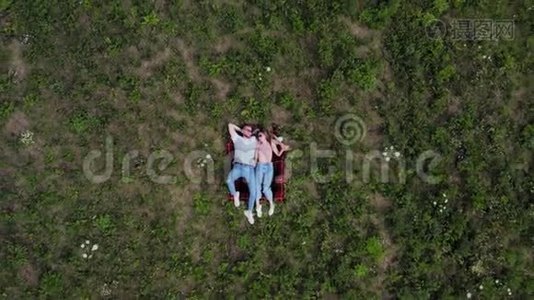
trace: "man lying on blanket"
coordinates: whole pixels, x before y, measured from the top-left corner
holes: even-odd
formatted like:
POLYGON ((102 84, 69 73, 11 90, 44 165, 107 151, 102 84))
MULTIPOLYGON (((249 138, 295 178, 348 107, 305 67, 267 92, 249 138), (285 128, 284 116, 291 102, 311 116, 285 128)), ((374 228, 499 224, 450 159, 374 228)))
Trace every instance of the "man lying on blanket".
POLYGON ((245 125, 242 129, 233 124, 229 123, 228 128, 232 141, 234 144, 234 154, 233 165, 227 179, 228 188, 234 199, 234 205, 238 208, 240 204, 239 197, 239 193, 237 190, 236 192, 235 181, 243 176, 247 184, 249 192, 248 206, 244 213, 249 223, 254 224, 253 212, 252 213, 256 198, 256 191, 255 174, 257 139, 252 134, 252 125, 245 125), (239 132, 244 136, 241 136, 237 133, 239 132))

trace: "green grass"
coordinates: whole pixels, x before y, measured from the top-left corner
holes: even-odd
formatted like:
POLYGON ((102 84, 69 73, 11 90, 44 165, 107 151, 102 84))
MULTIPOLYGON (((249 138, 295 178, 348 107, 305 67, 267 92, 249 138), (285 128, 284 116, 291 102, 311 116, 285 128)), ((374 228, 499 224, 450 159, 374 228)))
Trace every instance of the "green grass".
MULTIPOLYGON (((509 297, 528 298, 534 295, 532 240, 534 222, 532 156, 534 144, 532 88, 528 71, 532 69, 530 3, 435 2, 311 1, 203 1, 150 2, 40 1, 0 1, 0 73, 0 295, 6 299, 43 298, 330 298, 463 298, 469 290, 478 300, 509 297), (288 183, 286 203, 277 205, 275 213, 248 224, 242 211, 226 200, 224 143, 227 122, 279 123, 282 135, 295 150, 291 155, 292 175, 288 183), (449 35, 436 39, 427 37, 425 27, 436 17, 448 23, 453 19, 514 19, 515 39, 492 41, 457 41, 449 35), (358 158, 391 145, 398 149, 406 166, 406 183, 380 181, 380 165, 373 161, 369 182, 363 182, 362 166, 354 163, 354 181, 345 180, 347 149, 358 158), (364 140, 346 147, 333 135, 337 118, 348 113, 359 115, 368 129, 364 140), (83 175, 83 159, 94 149, 103 153, 92 165, 96 175, 105 171, 106 136, 113 137, 112 177, 102 184, 93 184, 83 175), (415 171, 420 154, 430 149, 443 158, 427 172, 441 179, 438 184, 426 184, 415 171), (164 149, 174 157, 166 166, 161 158, 154 162, 156 174, 177 177, 171 184, 156 184, 145 171, 150 155, 164 149), (213 156, 215 183, 208 183, 206 167, 198 168, 194 152, 213 156), (310 144, 336 152, 332 158, 319 160, 313 169, 310 144), (130 161, 129 176, 122 178, 123 158, 134 149, 140 154, 130 161), (83 258, 85 239, 100 245, 91 258, 83 258), (22 132, 33 131, 33 144, 20 142, 22 132), (313 179, 333 169, 329 182, 321 183, 313 179)), ((390 179, 400 164, 391 161, 390 179)))

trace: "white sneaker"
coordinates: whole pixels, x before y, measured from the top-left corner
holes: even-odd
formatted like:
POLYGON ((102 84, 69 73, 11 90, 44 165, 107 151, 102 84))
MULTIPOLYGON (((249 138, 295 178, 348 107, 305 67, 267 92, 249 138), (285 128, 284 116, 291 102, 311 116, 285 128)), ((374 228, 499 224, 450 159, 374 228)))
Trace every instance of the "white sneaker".
POLYGON ((274 210, 275 206, 274 201, 270 203, 270 205, 268 215, 271 216, 274 214, 274 210))
POLYGON ((234 203, 235 207, 239 207, 240 205, 239 192, 237 192, 233 195, 234 199, 234 203))
POLYGON ((251 211, 246 210, 245 209, 244 214, 246 217, 248 221, 251 225, 254 224, 254 220, 253 215, 251 211))
POLYGON ((262 208, 261 204, 258 203, 256 206, 256 210, 258 218, 261 218, 262 216, 262 208))

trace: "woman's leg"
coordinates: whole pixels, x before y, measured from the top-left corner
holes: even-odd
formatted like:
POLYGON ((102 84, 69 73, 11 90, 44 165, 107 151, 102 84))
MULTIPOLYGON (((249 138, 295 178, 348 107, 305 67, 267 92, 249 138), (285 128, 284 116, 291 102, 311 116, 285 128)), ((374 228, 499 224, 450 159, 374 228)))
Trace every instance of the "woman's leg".
POLYGON ((273 195, 271 186, 274 174, 273 164, 272 163, 265 166, 265 170, 261 187, 262 187, 262 191, 265 196, 271 205, 273 204, 273 195))
POLYGON ((259 200, 260 200, 262 195, 261 192, 261 186, 263 174, 263 170, 262 165, 258 164, 257 164, 255 168, 256 186, 256 205, 259 205, 259 200))

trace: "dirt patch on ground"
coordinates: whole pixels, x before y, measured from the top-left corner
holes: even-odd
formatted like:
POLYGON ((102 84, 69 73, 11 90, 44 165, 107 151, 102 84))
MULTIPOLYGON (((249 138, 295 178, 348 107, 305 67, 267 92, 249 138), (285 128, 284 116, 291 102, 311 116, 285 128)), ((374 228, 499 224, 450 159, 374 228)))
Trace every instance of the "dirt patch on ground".
POLYGON ((187 46, 183 40, 179 39, 177 39, 175 44, 176 44, 177 49, 179 50, 181 54, 185 64, 190 78, 195 81, 201 81, 201 77, 198 68, 195 64, 194 54, 192 50, 187 46))
MULTIPOLYGON (((303 182, 302 188, 306 191, 306 195, 311 197, 315 199, 319 199, 320 197, 318 190, 317 192, 317 187, 315 182, 313 181, 308 181, 304 183, 303 182)), ((287 176, 286 179, 288 179, 287 176)))
POLYGON ((9 65, 9 73, 14 77, 16 82, 20 82, 26 78, 28 74, 28 67, 23 60, 22 49, 23 45, 18 41, 14 41, 8 46, 12 53, 11 59, 9 65))
POLYGON ((34 266, 29 263, 27 263, 21 267, 18 272, 18 275, 23 281, 25 283, 29 286, 34 287, 38 285, 39 281, 39 274, 38 270, 36 270, 34 266))
POLYGON ((275 105, 273 105, 271 111, 272 118, 272 122, 273 122, 280 125, 288 124, 291 119, 291 113, 285 109, 279 106, 275 105))
POLYGON ((307 103, 308 102, 315 97, 315 86, 317 85, 318 79, 323 77, 325 74, 325 72, 318 68, 311 68, 301 72, 298 76, 292 77, 275 77, 273 83, 273 87, 274 91, 282 91, 287 90, 297 97, 305 99, 307 103))
POLYGON ((455 97, 449 99, 447 109, 447 113, 450 115, 448 116, 453 116, 458 114, 461 108, 461 104, 460 99, 459 99, 455 97))
POLYGON ((155 54, 151 59, 142 61, 140 67, 137 72, 141 78, 145 79, 153 75, 154 70, 158 67, 164 64, 171 56, 172 52, 169 48, 165 48, 165 49, 155 54))
POLYGON ((304 78, 283 77, 274 78, 273 85, 273 89, 275 92, 290 91, 294 95, 299 98, 308 99, 312 99, 314 96, 314 91, 311 82, 307 82, 304 78))
POLYGON ((370 203, 376 211, 382 213, 388 210, 392 205, 391 201, 387 199, 380 194, 372 194, 370 198, 370 203))
POLYGON ((176 229, 179 234, 183 234, 185 230, 189 225, 193 212, 192 204, 193 200, 192 195, 194 194, 194 190, 187 186, 178 187, 174 186, 169 186, 168 190, 170 198, 168 202, 168 209, 170 210, 179 212, 178 219, 176 223, 176 229))
POLYGON ((4 132, 9 135, 13 136, 17 136, 19 135, 26 130, 29 126, 29 122, 25 114, 24 114, 20 112, 14 112, 10 118, 7 122, 4 128, 4 132))
MULTIPOLYGON (((377 214, 371 216, 371 221, 377 229, 383 246, 385 250, 385 253, 378 265, 378 280, 374 285, 376 289, 384 291, 384 281, 386 277, 386 273, 389 268, 395 266, 398 248, 394 243, 386 227, 383 215, 392 205, 391 201, 380 194, 373 194, 370 198, 370 203, 377 213, 377 214)), ((389 299, 391 297, 383 292, 383 298, 389 299)))
POLYGON ((378 33, 362 24, 355 22, 351 21, 349 18, 345 17, 341 17, 341 21, 348 26, 349 32, 356 37, 363 39, 366 39, 371 37, 377 34, 378 33))
POLYGON ((218 79, 210 79, 210 80, 215 86, 217 91, 216 95, 218 99, 222 100, 226 99, 226 97, 228 93, 231 89, 231 85, 218 79))
POLYGON ((364 121, 367 129, 365 137, 363 141, 365 145, 371 149, 375 150, 379 150, 382 144, 384 136, 384 121, 378 113, 377 111, 377 107, 373 105, 373 100, 367 98, 361 108, 365 117, 364 121))
POLYGON ((231 36, 229 36, 227 35, 220 38, 216 43, 214 47, 214 50, 218 53, 225 53, 236 44, 236 43, 235 39, 231 36))

